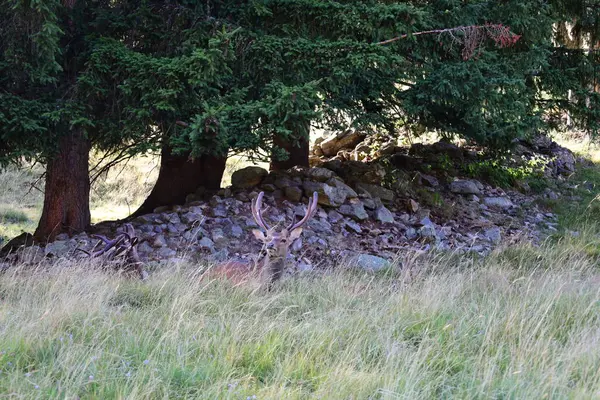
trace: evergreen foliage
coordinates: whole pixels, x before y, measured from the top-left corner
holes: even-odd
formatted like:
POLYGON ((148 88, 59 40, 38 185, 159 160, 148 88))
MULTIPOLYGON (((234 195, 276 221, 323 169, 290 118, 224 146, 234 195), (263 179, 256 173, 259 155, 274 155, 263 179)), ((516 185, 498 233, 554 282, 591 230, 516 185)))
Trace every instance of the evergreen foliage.
POLYGON ((363 129, 384 129, 395 135, 434 129, 446 134, 455 134, 497 148, 547 122, 541 114, 550 110, 568 110, 579 125, 595 130, 598 124, 598 92, 593 89, 599 53, 555 42, 554 23, 576 20, 576 34, 592 43, 598 43, 598 1, 461 1, 457 0, 393 2, 383 1, 252 0, 241 1, 108 1, 6 0, 0 12, 0 160, 5 163, 23 156, 44 160, 56 150, 57 138, 75 127, 83 128, 95 147, 107 150, 122 149, 132 153, 158 148, 166 142, 194 156, 251 150, 265 157, 272 153, 272 136, 305 135, 308 124, 334 129, 343 127, 350 121, 363 129), (485 36, 472 57, 465 57, 465 30, 412 37, 411 33, 462 26, 483 26, 487 23, 502 23, 521 37, 513 46, 502 46, 485 36), (407 33, 404 39, 380 43, 407 33))

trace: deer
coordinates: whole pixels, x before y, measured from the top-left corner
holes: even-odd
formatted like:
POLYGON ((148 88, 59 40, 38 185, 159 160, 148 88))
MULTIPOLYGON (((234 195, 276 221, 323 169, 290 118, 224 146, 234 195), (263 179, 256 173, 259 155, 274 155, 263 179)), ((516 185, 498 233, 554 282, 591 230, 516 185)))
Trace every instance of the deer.
POLYGON ((235 261, 226 261, 208 270, 201 278, 225 278, 233 282, 236 286, 245 283, 253 277, 258 276, 261 285, 266 284, 267 290, 271 291, 275 283, 282 277, 289 248, 294 241, 300 237, 304 226, 316 213, 318 202, 318 193, 314 192, 308 203, 307 211, 302 219, 297 222, 293 221, 290 225, 280 230, 267 224, 263 217, 262 201, 265 193, 261 191, 251 205, 252 216, 260 229, 252 229, 252 235, 263 244, 261 251, 256 259, 247 262, 235 261))
POLYGON ((76 249, 86 254, 90 258, 97 258, 103 256, 111 260, 120 259, 119 261, 124 265, 125 269, 130 270, 135 270, 143 281, 149 276, 143 267, 143 263, 140 258, 136 248, 139 243, 139 239, 136 235, 134 227, 128 223, 123 226, 122 231, 118 233, 114 239, 109 239, 105 236, 96 234, 91 236, 101 241, 94 248, 103 243, 104 245, 101 249, 89 252, 80 248, 76 249))

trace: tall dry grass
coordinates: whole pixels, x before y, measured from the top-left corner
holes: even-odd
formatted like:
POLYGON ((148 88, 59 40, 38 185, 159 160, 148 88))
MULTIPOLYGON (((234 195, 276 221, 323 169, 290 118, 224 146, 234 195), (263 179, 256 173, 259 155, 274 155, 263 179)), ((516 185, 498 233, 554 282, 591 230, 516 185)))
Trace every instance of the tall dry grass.
POLYGON ((0 393, 12 398, 147 398, 302 399, 531 398, 600 398, 600 277, 594 256, 584 250, 593 244, 592 237, 585 236, 536 249, 529 247, 499 251, 483 262, 447 254, 413 260, 407 267, 419 272, 408 282, 406 273, 389 272, 378 275, 364 274, 340 267, 333 272, 291 278, 270 294, 243 287, 235 288, 225 282, 198 282, 195 266, 174 266, 160 270, 146 283, 128 281, 86 265, 59 264, 51 268, 19 268, 0 276, 0 393))

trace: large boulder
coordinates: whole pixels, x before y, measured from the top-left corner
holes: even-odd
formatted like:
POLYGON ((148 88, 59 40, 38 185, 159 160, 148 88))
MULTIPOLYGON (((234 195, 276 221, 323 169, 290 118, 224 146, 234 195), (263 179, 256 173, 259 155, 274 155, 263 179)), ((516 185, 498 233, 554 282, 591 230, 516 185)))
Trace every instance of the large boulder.
POLYGON ((255 166, 250 166, 234 172, 232 175, 231 180, 232 186, 237 189, 245 189, 252 188, 259 185, 268 174, 268 172, 263 168, 255 166))

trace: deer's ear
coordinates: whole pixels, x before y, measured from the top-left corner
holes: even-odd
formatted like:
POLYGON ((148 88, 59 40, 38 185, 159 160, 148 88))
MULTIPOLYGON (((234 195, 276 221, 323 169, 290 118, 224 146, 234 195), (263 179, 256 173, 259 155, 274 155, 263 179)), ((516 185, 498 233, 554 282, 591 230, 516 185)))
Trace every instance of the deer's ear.
POLYGON ((260 241, 266 241, 266 237, 262 231, 257 229, 253 229, 252 232, 255 238, 260 241))
POLYGON ((302 228, 300 227, 291 231, 289 237, 289 242, 293 242, 295 240, 299 238, 302 232, 302 228))

